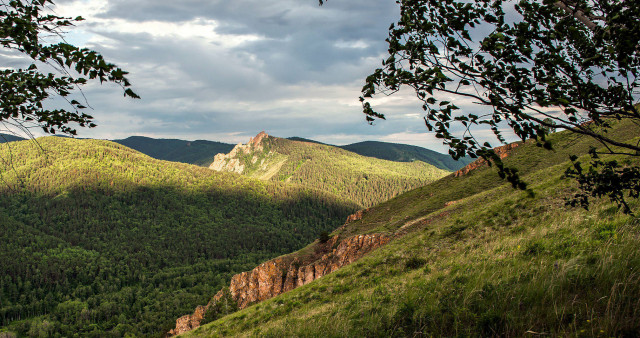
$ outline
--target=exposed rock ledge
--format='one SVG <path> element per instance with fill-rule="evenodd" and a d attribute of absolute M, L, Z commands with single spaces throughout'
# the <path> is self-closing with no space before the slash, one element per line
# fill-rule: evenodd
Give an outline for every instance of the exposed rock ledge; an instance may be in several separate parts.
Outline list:
<path fill-rule="evenodd" d="M 454 173 L 454 176 L 457 177 L 465 175 L 471 171 L 487 165 L 488 165 L 486 159 L 480 158 L 475 161 L 471 163 L 459 170 Z M 513 143 L 497 147 L 493 149 L 498 156 L 502 159 L 506 158 L 510 154 L 511 150 L 519 146 L 521 143 Z"/>
<path fill-rule="evenodd" d="M 209 167 L 211 170 L 233 172 L 241 174 L 244 170 L 244 166 L 236 156 L 240 154 L 247 154 L 252 151 L 263 151 L 262 140 L 270 136 L 263 131 L 262 131 L 253 138 L 250 138 L 249 142 L 245 145 L 238 143 L 228 154 L 220 153 L 215 155 L 214 160 Z"/>
<path fill-rule="evenodd" d="M 235 275 L 230 282 L 229 290 L 232 298 L 236 301 L 240 310 L 254 303 L 268 299 L 306 284 L 355 261 L 374 249 L 384 245 L 390 241 L 392 237 L 382 234 L 369 234 L 350 237 L 338 242 L 338 236 L 334 236 L 326 243 L 317 246 L 315 255 L 303 258 L 283 256 L 263 263 L 252 270 Z M 224 295 L 221 289 L 206 306 L 198 306 L 193 314 L 184 316 L 177 319 L 175 328 L 169 332 L 170 336 L 180 334 L 197 328 L 204 317 L 206 310 Z"/>

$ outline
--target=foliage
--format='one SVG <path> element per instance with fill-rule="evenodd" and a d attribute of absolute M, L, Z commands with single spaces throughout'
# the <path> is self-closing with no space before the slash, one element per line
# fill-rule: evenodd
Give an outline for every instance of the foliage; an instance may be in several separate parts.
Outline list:
<path fill-rule="evenodd" d="M 51 43 L 55 40 L 63 40 L 64 29 L 83 19 L 79 17 L 74 19 L 61 17 L 51 14 L 46 14 L 49 6 L 53 6 L 53 0 L 36 0 L 30 1 L 14 0 L 0 4 L 0 43 L 5 49 L 17 52 L 31 59 L 32 63 L 25 69 L 0 69 L 0 120 L 23 129 L 35 124 L 49 134 L 58 131 L 75 136 L 76 131 L 71 124 L 75 123 L 82 127 L 95 127 L 91 116 L 82 111 L 87 108 L 87 104 L 68 98 L 75 90 L 86 84 L 88 80 L 98 80 L 101 82 L 112 82 L 121 86 L 125 97 L 140 98 L 130 88 L 130 83 L 125 76 L 127 72 L 108 62 L 97 52 L 84 48 L 79 48 L 65 42 Z M 70 108 L 49 109 L 42 103 L 53 94 L 59 95 L 69 103 Z M 46 69 L 55 69 L 56 73 L 51 72 Z M 76 72 L 79 76 L 73 76 L 72 71 Z"/>
<path fill-rule="evenodd" d="M 586 209 L 588 209 L 589 203 L 588 198 L 608 196 L 611 201 L 623 206 L 623 210 L 627 213 L 631 213 L 631 209 L 624 196 L 625 192 L 633 199 L 637 199 L 640 195 L 640 167 L 626 166 L 621 168 L 617 160 L 606 161 L 602 160 L 598 154 L 596 148 L 591 149 L 592 162 L 592 166 L 585 171 L 575 155 L 572 157 L 573 167 L 566 170 L 566 176 L 576 178 L 582 189 L 569 204 L 574 205 L 579 204 Z"/>
<path fill-rule="evenodd" d="M 327 231 L 323 231 L 320 235 L 318 239 L 320 243 L 325 243 L 329 241 L 330 237 L 329 232 Z"/>
<path fill-rule="evenodd" d="M 225 316 L 234 312 L 238 311 L 238 306 L 236 302 L 232 297 L 230 292 L 228 288 L 224 288 L 222 291 L 222 296 L 212 304 L 207 310 L 200 324 L 203 325 Z"/>
<path fill-rule="evenodd" d="M 495 163 L 501 175 L 517 187 L 526 188 L 516 170 L 504 166 L 489 142 L 482 142 L 472 134 L 472 128 L 480 126 L 490 129 L 499 142 L 505 143 L 503 129 L 510 130 L 522 140 L 535 139 L 540 146 L 552 148 L 547 139 L 551 129 L 565 130 L 595 139 L 603 145 L 602 153 L 637 156 L 640 148 L 637 142 L 622 142 L 607 134 L 613 121 L 625 120 L 640 121 L 640 112 L 637 106 L 640 68 L 640 3 L 636 1 L 526 0 L 520 1 L 486 0 L 465 1 L 449 0 L 400 0 L 401 19 L 389 28 L 389 56 L 380 68 L 367 78 L 362 94 L 363 111 L 370 122 L 385 116 L 373 110 L 367 99 L 381 93 L 391 94 L 405 86 L 411 88 L 423 105 L 425 126 L 450 147 L 450 154 L 456 158 L 467 155 L 473 158 L 482 157 Z M 608 173 L 602 173 L 591 178 L 597 179 L 600 191 L 609 194 L 616 194 L 616 186 L 607 184 Z M 476 110 L 463 112 L 453 100 L 471 100 L 480 107 Z M 624 170 L 619 167 L 612 173 Z"/>
<path fill-rule="evenodd" d="M 4 163 L 0 193 L 0 290 L 0 326 L 23 335 L 45 329 L 53 336 L 160 336 L 173 327 L 176 319 L 204 303 L 237 273 L 248 270 L 263 261 L 298 249 L 317 238 L 321 232 L 336 228 L 356 208 L 324 192 L 273 182 L 265 182 L 194 166 L 157 160 L 112 142 L 51 137 L 37 139 L 44 150 L 30 141 L 6 143 L 0 146 L 0 156 L 12 159 L 13 170 L 7 170 Z"/>

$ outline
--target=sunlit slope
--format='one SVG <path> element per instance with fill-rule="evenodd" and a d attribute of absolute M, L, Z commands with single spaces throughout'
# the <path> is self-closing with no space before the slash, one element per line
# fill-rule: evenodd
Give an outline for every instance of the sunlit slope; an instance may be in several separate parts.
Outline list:
<path fill-rule="evenodd" d="M 420 161 L 407 163 L 388 161 L 359 155 L 336 147 L 317 143 L 296 141 L 260 134 L 246 145 L 237 146 L 233 151 L 224 157 L 218 156 L 211 167 L 219 170 L 236 172 L 248 176 L 267 180 L 288 182 L 323 190 L 351 200 L 365 208 L 389 199 L 401 193 L 429 183 L 450 173 Z"/>
<path fill-rule="evenodd" d="M 216 321 L 190 333 L 185 336 L 250 335 L 271 337 L 294 336 L 513 336 L 535 335 L 566 336 L 638 336 L 640 332 L 640 251 L 640 224 L 636 218 L 619 213 L 617 207 L 604 200 L 594 202 L 589 211 L 565 206 L 565 202 L 576 190 L 575 183 L 563 177 L 569 152 L 586 152 L 593 143 L 586 139 L 575 139 L 562 132 L 553 136 L 556 152 L 549 152 L 528 144 L 516 148 L 506 162 L 518 165 L 532 192 L 517 191 L 496 178 L 494 168 L 479 169 L 461 177 L 449 177 L 405 194 L 373 208 L 360 220 L 339 231 L 342 235 L 383 232 L 397 235 L 396 240 L 338 271 L 299 288 Z M 615 134 L 621 139 L 638 139 L 639 129 L 629 125 L 618 125 Z M 633 208 L 638 209 L 640 205 L 634 200 Z"/>
<path fill-rule="evenodd" d="M 323 231 L 335 229 L 355 207 L 324 192 L 277 182 L 267 182 L 190 165 L 157 160 L 112 142 L 49 137 L 31 141 L 12 142 L 0 146 L 0 156 L 3 160 L 0 190 L 0 272 L 0 326 L 24 336 L 31 330 L 45 330 L 46 335 L 87 336 L 161 335 L 171 328 L 176 318 L 204 302 L 236 273 L 246 270 L 267 259 L 296 250 L 315 239 Z"/>

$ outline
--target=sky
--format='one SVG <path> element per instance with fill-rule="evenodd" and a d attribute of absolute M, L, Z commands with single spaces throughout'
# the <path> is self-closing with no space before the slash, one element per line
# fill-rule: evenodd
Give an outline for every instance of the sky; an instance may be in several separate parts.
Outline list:
<path fill-rule="evenodd" d="M 57 15 L 71 17 L 82 16 L 85 20 L 67 32 L 66 41 L 98 51 L 109 61 L 127 70 L 134 90 L 143 99 L 124 98 L 120 88 L 111 84 L 92 83 L 83 89 L 98 128 L 78 128 L 78 137 L 116 139 L 137 135 L 159 138 L 201 139 L 233 143 L 244 142 L 261 131 L 280 137 L 298 136 L 338 145 L 370 140 L 412 144 L 442 152 L 448 151 L 425 127 L 420 102 L 407 90 L 371 101 L 375 109 L 388 117 L 371 125 L 366 122 L 358 99 L 365 78 L 381 65 L 387 49 L 385 41 L 390 24 L 398 20 L 399 8 L 394 0 L 331 0 L 319 7 L 317 0 L 135 0 L 58 0 L 53 10 Z M 463 109 L 473 109 L 471 102 L 455 102 Z"/>

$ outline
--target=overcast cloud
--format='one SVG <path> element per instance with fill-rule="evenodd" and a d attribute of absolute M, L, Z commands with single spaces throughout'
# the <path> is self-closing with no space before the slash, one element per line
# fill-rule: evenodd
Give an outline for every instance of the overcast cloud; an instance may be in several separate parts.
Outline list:
<path fill-rule="evenodd" d="M 389 25 L 398 19 L 399 9 L 394 0 L 331 0 L 320 8 L 316 0 L 136 0 L 56 0 L 55 14 L 73 17 L 80 15 L 87 19 L 68 33 L 68 42 L 98 50 L 109 60 L 130 72 L 129 78 L 142 100 L 124 99 L 119 88 L 109 85 L 90 84 L 85 91 L 98 127 L 79 130 L 79 137 L 115 139 L 138 135 L 160 138 L 203 139 L 234 143 L 244 142 L 262 130 L 279 137 L 299 136 L 335 144 L 344 144 L 367 140 L 378 140 L 418 145 L 444 152 L 445 148 L 425 129 L 419 102 L 408 91 L 373 101 L 379 111 L 387 115 L 387 119 L 370 126 L 365 122 L 358 99 L 365 77 L 378 67 L 386 52 L 386 38 Z M 459 106 L 470 107 L 469 103 L 456 101 Z M 10 60 L 0 55 L 2 63 Z"/>

